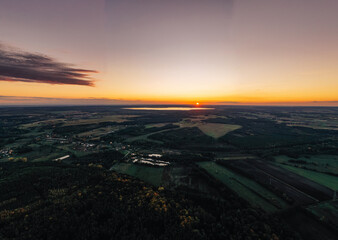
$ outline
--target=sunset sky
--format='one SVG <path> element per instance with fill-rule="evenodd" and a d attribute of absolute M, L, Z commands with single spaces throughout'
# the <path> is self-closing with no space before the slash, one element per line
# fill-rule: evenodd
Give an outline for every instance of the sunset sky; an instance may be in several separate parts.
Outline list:
<path fill-rule="evenodd" d="M 323 105 L 338 106 L 338 0 L 332 0 L 105 0 L 0 0 L 0 105 L 25 104 L 189 104 L 197 102 L 203 104 Z"/>

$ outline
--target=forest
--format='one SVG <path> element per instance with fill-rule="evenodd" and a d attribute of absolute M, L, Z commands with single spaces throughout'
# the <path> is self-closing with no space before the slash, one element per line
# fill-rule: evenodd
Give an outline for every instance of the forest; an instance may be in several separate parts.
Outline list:
<path fill-rule="evenodd" d="M 296 234 L 282 224 L 280 219 L 268 215 L 258 209 L 254 209 L 230 191 L 225 201 L 218 201 L 207 198 L 197 198 L 193 195 L 171 192 L 162 187 L 155 188 L 139 180 L 94 166 L 75 166 L 59 163 L 1 163 L 0 168 L 0 235 L 2 239 L 134 239 L 258 239 L 298 239 Z"/>

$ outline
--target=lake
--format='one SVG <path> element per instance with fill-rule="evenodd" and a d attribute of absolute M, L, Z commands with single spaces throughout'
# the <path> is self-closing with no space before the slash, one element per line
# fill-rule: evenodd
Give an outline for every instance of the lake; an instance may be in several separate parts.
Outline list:
<path fill-rule="evenodd" d="M 212 110 L 215 108 L 211 108 L 193 107 L 135 107 L 131 108 L 124 108 L 122 109 L 135 110 L 149 110 L 166 111 L 182 111 L 199 110 Z"/>

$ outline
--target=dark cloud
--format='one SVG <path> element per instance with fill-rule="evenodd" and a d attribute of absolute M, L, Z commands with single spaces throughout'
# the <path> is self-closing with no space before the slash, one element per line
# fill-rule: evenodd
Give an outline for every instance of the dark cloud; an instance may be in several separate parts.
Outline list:
<path fill-rule="evenodd" d="M 25 52 L 7 48 L 4 45 L 0 44 L 0 81 L 13 81 L 42 83 L 55 84 L 68 84 L 75 85 L 94 86 L 94 80 L 88 75 L 92 73 L 96 73 L 96 71 L 78 68 L 75 68 L 68 64 L 59 62 L 45 55 Z"/>
<path fill-rule="evenodd" d="M 132 105 L 147 104 L 151 104 L 151 102 L 136 100 L 113 99 L 105 98 L 62 98 L 40 97 L 18 96 L 10 96 L 0 95 L 0 106 L 23 106 L 27 105 L 28 106 L 33 105 L 31 106 L 39 105 L 37 106 L 48 105 Z"/>

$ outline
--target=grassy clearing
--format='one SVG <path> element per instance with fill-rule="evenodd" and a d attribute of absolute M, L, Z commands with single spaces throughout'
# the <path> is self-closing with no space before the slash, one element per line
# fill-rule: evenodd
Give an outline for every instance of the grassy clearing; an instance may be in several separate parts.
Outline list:
<path fill-rule="evenodd" d="M 36 162 L 49 161 L 62 157 L 69 154 L 67 153 L 69 152 L 64 151 L 64 152 L 51 153 L 51 154 L 44 156 L 42 156 L 38 158 L 33 159 L 31 162 Z"/>
<path fill-rule="evenodd" d="M 237 156 L 223 157 L 218 157 L 217 160 L 225 161 L 234 160 L 244 160 L 253 159 L 257 159 L 257 157 L 252 155 L 245 155 L 241 156 Z"/>
<path fill-rule="evenodd" d="M 217 164 L 213 162 L 199 162 L 198 165 L 208 171 L 212 175 L 238 194 L 242 198 L 246 200 L 254 206 L 259 207 L 263 209 L 267 212 L 274 212 L 280 209 L 284 209 L 288 207 L 287 203 L 271 192 L 257 183 L 247 178 L 233 172 L 224 167 Z"/>
<path fill-rule="evenodd" d="M 26 129 L 29 128 L 41 126 L 50 125 L 54 125 L 60 123 L 62 123 L 66 120 L 62 118 L 59 119 L 47 120 L 39 121 L 31 123 L 25 124 L 20 125 L 20 128 Z"/>
<path fill-rule="evenodd" d="M 160 132 L 156 132 L 143 135 L 134 137 L 131 137 L 125 140 L 125 142 L 130 143 L 130 142 L 139 141 L 146 141 L 162 144 L 163 142 L 156 140 L 154 140 L 147 137 L 149 136 L 163 131 L 158 131 Z M 166 131 L 165 129 L 164 131 Z"/>
<path fill-rule="evenodd" d="M 160 133 L 170 131 L 174 129 L 164 129 L 166 130 L 162 130 L 154 132 L 139 136 L 133 137 L 128 138 L 125 142 L 130 143 L 130 142 L 139 141 L 147 141 L 156 143 L 161 144 L 163 144 L 163 142 L 158 140 L 148 138 L 149 136 Z"/>
<path fill-rule="evenodd" d="M 71 153 L 77 156 L 78 157 L 80 157 L 88 154 L 88 152 L 81 151 L 75 150 L 74 151 L 73 146 L 72 144 L 69 144 L 65 145 L 58 145 L 57 148 L 61 151 L 63 150 L 67 152 L 68 154 Z"/>
<path fill-rule="evenodd" d="M 26 158 L 28 162 L 37 162 L 50 161 L 63 156 L 70 154 L 70 151 L 58 147 L 50 143 L 50 144 L 46 143 L 42 145 L 43 144 L 35 144 L 37 143 L 33 144 L 27 145 L 32 148 L 32 151 L 20 154 L 18 153 L 12 156 L 14 159 L 25 158 Z M 2 159 L 2 162 L 8 161 L 11 157 L 7 158 Z"/>
<path fill-rule="evenodd" d="M 114 126 L 108 126 L 110 127 L 105 127 L 99 128 L 89 131 L 78 134 L 76 135 L 79 137 L 99 137 L 107 134 L 111 132 L 119 129 L 119 127 Z"/>
<path fill-rule="evenodd" d="M 80 119 L 76 120 L 69 121 L 64 124 L 64 126 L 82 125 L 87 124 L 92 124 L 104 122 L 115 122 L 119 123 L 124 122 L 129 120 L 126 118 L 137 117 L 137 115 L 112 115 L 110 116 L 101 116 L 97 118 Z"/>
<path fill-rule="evenodd" d="M 160 186 L 162 182 L 162 178 L 163 168 L 148 166 L 138 164 L 126 163 L 118 163 L 113 166 L 112 169 L 113 170 L 117 172 L 129 175 L 138 178 L 155 186 Z"/>
<path fill-rule="evenodd" d="M 230 132 L 238 129 L 242 127 L 238 125 L 225 124 L 211 123 L 202 123 L 202 124 L 197 127 L 203 132 L 203 133 L 216 139 L 221 137 Z"/>
<path fill-rule="evenodd" d="M 31 143 L 33 144 L 29 144 L 28 146 L 34 149 L 41 147 L 41 145 L 36 143 Z"/>
<path fill-rule="evenodd" d="M 193 121 L 201 121 L 214 118 L 221 118 L 226 119 L 228 118 L 224 116 L 214 115 L 199 115 L 189 118 L 185 118 Z"/>
<path fill-rule="evenodd" d="M 314 205 L 307 207 L 306 209 L 313 214 L 319 218 L 317 219 L 319 219 L 324 222 L 327 222 L 334 225 L 334 227 L 338 229 L 338 202 L 336 201 L 327 201 L 329 202 L 324 202 Z"/>
<path fill-rule="evenodd" d="M 230 132 L 238 129 L 242 127 L 239 125 L 226 124 L 214 123 L 208 123 L 199 121 L 189 120 L 184 120 L 175 124 L 181 127 L 181 128 L 190 127 L 197 127 L 205 134 L 216 139 L 221 137 Z"/>
<path fill-rule="evenodd" d="M 299 124 L 287 124 L 288 126 L 292 126 L 305 127 L 314 129 L 325 130 L 332 130 L 337 131 L 338 129 L 337 127 L 329 126 L 324 126 L 326 125 L 322 126 L 315 125 Z M 337 126 L 337 124 L 338 123 L 335 123 L 336 125 L 333 126 Z"/>
<path fill-rule="evenodd" d="M 300 168 L 282 164 L 280 164 L 276 163 L 280 166 L 299 175 L 309 179 L 322 185 L 334 190 L 338 191 L 338 177 L 326 174 Z"/>
<path fill-rule="evenodd" d="M 145 125 L 145 128 L 149 128 L 158 127 L 158 128 L 163 127 L 169 124 L 170 123 L 159 123 L 155 124 L 151 124 Z"/>
<path fill-rule="evenodd" d="M 291 166 L 313 170 L 320 172 L 328 172 L 336 174 L 338 174 L 338 156 L 336 155 L 320 155 L 302 156 L 296 159 L 283 155 L 282 155 L 274 157 L 276 162 L 286 164 Z"/>
<path fill-rule="evenodd" d="M 234 130 L 241 128 L 241 126 L 239 125 L 226 124 L 214 123 L 207 123 L 202 121 L 204 120 L 217 117 L 216 115 L 209 115 L 207 116 L 202 115 L 192 118 L 186 118 L 179 122 L 173 124 L 178 126 L 181 128 L 191 128 L 196 127 L 198 128 L 206 135 L 214 138 L 217 139 Z M 130 138 L 125 141 L 130 142 L 132 142 L 137 140 L 141 140 L 154 141 L 149 139 L 148 136 L 166 131 L 173 130 L 171 129 L 167 129 L 165 130 L 164 130 L 140 136 Z M 146 125 L 146 128 L 159 127 L 163 127 L 169 123 L 158 123 L 156 124 L 150 124 Z M 163 142 L 157 141 L 155 142 L 159 143 Z"/>

